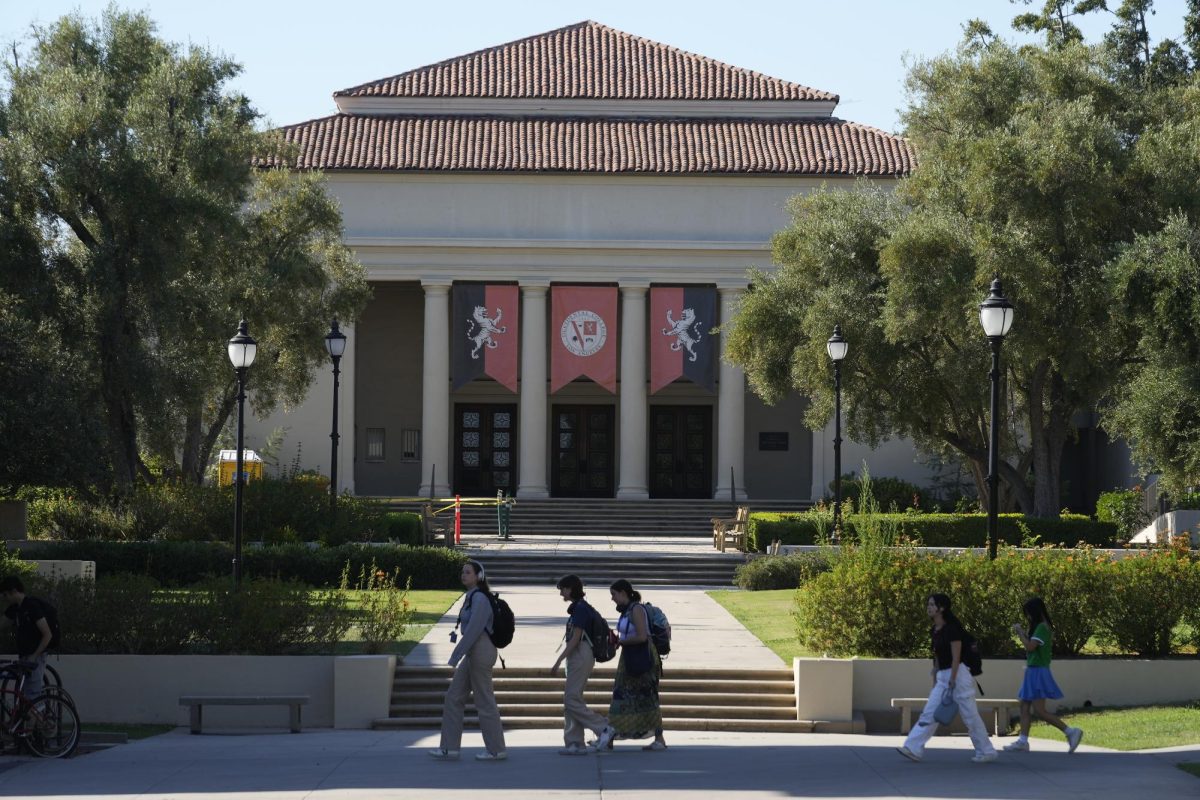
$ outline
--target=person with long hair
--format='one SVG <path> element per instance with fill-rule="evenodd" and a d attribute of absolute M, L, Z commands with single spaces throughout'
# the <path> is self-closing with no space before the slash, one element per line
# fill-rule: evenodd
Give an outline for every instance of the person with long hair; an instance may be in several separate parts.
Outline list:
<path fill-rule="evenodd" d="M 898 752 L 913 761 L 922 760 L 925 745 L 933 735 L 938 725 L 935 714 L 948 692 L 952 697 L 966 726 L 975 750 L 972 763 L 985 763 L 997 760 L 997 754 L 989 738 L 976 704 L 976 683 L 968 667 L 961 663 L 965 630 L 953 612 L 950 598 L 946 594 L 936 593 L 927 597 L 926 612 L 931 620 L 931 643 L 933 652 L 932 689 L 922 714 Z"/>
<path fill-rule="evenodd" d="M 1061 699 L 1063 694 L 1051 674 L 1050 666 L 1052 658 L 1051 645 L 1053 634 L 1052 622 L 1046 605 L 1040 597 L 1032 597 L 1024 603 L 1022 610 L 1028 624 L 1028 631 L 1019 623 L 1013 624 L 1012 629 L 1024 646 L 1027 661 L 1021 686 L 1018 692 L 1021 718 L 1019 738 L 1003 749 L 1012 752 L 1030 751 L 1028 736 L 1032 720 L 1032 713 L 1036 713 L 1041 719 L 1063 732 L 1069 745 L 1069 752 L 1074 753 L 1084 735 L 1082 729 L 1069 726 L 1059 717 L 1046 709 L 1046 701 Z"/>
<path fill-rule="evenodd" d="M 649 751 L 666 750 L 659 696 L 659 682 L 661 675 L 661 661 L 651 640 L 649 616 L 641 601 L 641 596 L 627 580 L 621 579 L 610 585 L 610 596 L 621 616 L 617 628 L 619 645 L 621 650 L 609 713 L 609 726 L 596 741 L 596 750 L 602 752 L 611 747 L 614 739 L 642 739 L 654 736 L 654 741 L 642 749 Z"/>
<path fill-rule="evenodd" d="M 596 663 L 591 638 L 598 612 L 586 601 L 582 580 L 574 574 L 562 577 L 556 584 L 563 600 L 568 603 L 568 619 L 562 651 L 551 668 L 551 676 L 556 675 L 560 666 L 566 661 L 566 682 L 564 694 L 564 747 L 558 753 L 565 756 L 588 755 L 584 740 L 584 730 L 590 730 L 599 737 L 603 737 L 608 729 L 608 722 L 587 705 L 584 695 L 588 680 Z"/>
<path fill-rule="evenodd" d="M 493 629 L 493 610 L 490 591 L 482 564 L 474 560 L 464 563 L 461 574 L 461 581 L 466 591 L 455 629 L 450 635 L 457 644 L 448 661 L 455 671 L 444 701 L 440 747 L 429 751 L 430 756 L 439 760 L 455 760 L 459 758 L 466 705 L 469 698 L 473 698 L 486 750 L 475 757 L 481 761 L 501 761 L 507 758 L 504 734 L 493 687 L 493 668 L 499 654 L 490 636 Z M 461 639 L 457 632 L 461 626 Z"/>

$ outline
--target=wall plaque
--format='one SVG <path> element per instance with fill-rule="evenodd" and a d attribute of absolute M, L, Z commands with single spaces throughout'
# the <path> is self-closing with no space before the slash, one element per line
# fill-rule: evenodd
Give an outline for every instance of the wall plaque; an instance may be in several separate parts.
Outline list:
<path fill-rule="evenodd" d="M 759 445 L 758 449 L 761 451 L 788 451 L 789 447 L 789 433 L 785 431 L 763 431 L 759 433 Z"/>

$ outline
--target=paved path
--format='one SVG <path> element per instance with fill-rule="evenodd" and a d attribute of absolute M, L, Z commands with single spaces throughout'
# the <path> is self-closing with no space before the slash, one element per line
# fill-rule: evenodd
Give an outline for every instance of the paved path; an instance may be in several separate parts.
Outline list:
<path fill-rule="evenodd" d="M 485 558 L 488 553 L 502 554 L 507 557 L 527 553 L 535 555 L 567 555 L 573 553 L 592 553 L 637 554 L 648 558 L 677 555 L 719 555 L 713 548 L 711 537 L 651 537 L 591 535 L 585 536 L 537 536 L 529 535 L 515 536 L 510 540 L 502 540 L 492 535 L 472 535 L 463 535 L 463 546 L 473 554 Z"/>
<path fill-rule="evenodd" d="M 65 761 L 28 762 L 0 774 L 0 795 L 32 798 L 85 797 L 91 800 L 168 797 L 270 800 L 454 799 L 483 793 L 490 798 L 568 797 L 589 800 L 639 798 L 682 800 L 721 798 L 837 797 L 884 798 L 900 797 L 1125 800 L 1131 796 L 1169 800 L 1200 797 L 1200 780 L 1174 767 L 1178 761 L 1200 761 L 1200 748 L 1168 754 L 1115 753 L 1085 746 L 1069 757 L 1060 743 L 1045 743 L 1046 752 L 1008 756 L 990 765 L 969 764 L 969 742 L 960 737 L 938 737 L 921 764 L 912 764 L 893 751 L 899 737 L 833 735 L 668 733 L 670 750 L 644 754 L 636 746 L 620 744 L 610 755 L 566 758 L 554 754 L 562 735 L 556 731 L 516 731 L 508 733 L 509 762 L 489 764 L 472 760 L 482 743 L 478 733 L 466 734 L 463 762 L 434 763 L 423 752 L 437 742 L 433 732 L 327 731 L 270 734 L 189 736 L 181 729 L 173 733 Z"/>
<path fill-rule="evenodd" d="M 648 587 L 643 593 L 644 599 L 661 607 L 669 618 L 672 628 L 672 651 L 667 661 L 668 668 L 690 667 L 725 668 L 736 666 L 748 668 L 784 668 L 786 664 L 700 588 Z M 518 621 L 515 641 L 501 652 L 508 666 L 549 668 L 557 657 L 557 649 L 564 636 L 567 606 L 553 585 L 532 587 L 517 586 L 500 589 L 500 595 L 510 604 Z M 412 666 L 445 665 L 453 648 L 448 638 L 458 615 L 460 601 L 456 602 L 406 658 L 404 664 Z M 605 587 L 586 588 L 589 601 L 615 625 L 618 616 Z"/>

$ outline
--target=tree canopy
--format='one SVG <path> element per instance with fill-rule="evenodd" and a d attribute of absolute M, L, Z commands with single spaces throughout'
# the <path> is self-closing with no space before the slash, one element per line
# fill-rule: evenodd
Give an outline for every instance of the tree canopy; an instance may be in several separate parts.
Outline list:
<path fill-rule="evenodd" d="M 368 296 L 364 272 L 340 240 L 341 214 L 317 175 L 255 169 L 255 159 L 280 152 L 276 136 L 256 129 L 258 115 L 246 98 L 228 89 L 240 66 L 201 47 L 182 48 L 159 39 L 148 17 L 109 9 L 95 22 L 73 14 L 34 32 L 28 46 L 6 56 L 0 107 L 0 240 L 7 265 L 0 289 L 13 298 L 0 322 L 15 353 L 0 364 L 0 380 L 18 391 L 6 401 L 25 406 L 25 414 L 3 417 L 0 439 L 17 450 L 78 452 L 85 440 L 63 443 L 64 430 L 46 431 L 41 394 L 51 385 L 59 411 L 103 445 L 83 458 L 95 463 L 75 477 L 123 486 L 150 475 L 146 463 L 151 455 L 197 481 L 232 408 L 233 376 L 225 357 L 225 342 L 245 315 L 261 347 L 251 378 L 254 405 L 261 411 L 302 396 L 323 349 L 322 336 L 332 316 L 353 320 Z M 44 479 L 32 473 L 8 477 L 11 483 Z"/>
<path fill-rule="evenodd" d="M 753 388 L 770 399 L 793 389 L 813 399 L 808 420 L 815 428 L 827 421 L 831 406 L 830 368 L 823 344 L 837 322 L 853 348 L 843 367 L 848 432 L 868 444 L 895 435 L 909 436 L 925 451 L 955 453 L 971 466 L 982 497 L 986 492 L 988 354 L 976 311 L 993 276 L 1001 276 L 1018 318 L 1004 345 L 1005 414 L 1000 477 L 1008 495 L 1024 512 L 1051 517 L 1060 511 L 1060 460 L 1077 412 L 1126 408 L 1128 413 L 1106 415 L 1109 428 L 1132 438 L 1148 434 L 1149 424 L 1136 429 L 1124 400 L 1139 395 L 1138 370 L 1148 356 L 1141 325 L 1158 310 L 1151 286 L 1163 291 L 1197 267 L 1183 255 L 1171 274 L 1137 269 L 1134 252 L 1187 252 L 1178 233 L 1164 243 L 1169 218 L 1186 231 L 1195 223 L 1200 136 L 1193 96 L 1197 92 L 1194 66 L 1176 43 L 1152 49 L 1143 37 L 1150 2 L 1125 2 L 1105 43 L 1086 45 L 1069 17 L 1103 8 L 1103 3 L 1049 1 L 1041 14 L 1017 17 L 1016 27 L 1048 32 L 1046 45 L 1016 46 L 994 36 L 982 23 L 971 22 L 962 45 L 953 53 L 913 64 L 908 77 L 910 103 L 902 117 L 920 165 L 894 188 L 818 192 L 792 201 L 792 223 L 773 240 L 776 274 L 758 273 L 730 330 L 726 356 L 745 367 Z M 1176 68 L 1155 67 L 1155 52 L 1170 52 Z M 1134 447 L 1145 464 L 1163 449 Z M 1121 307 L 1143 316 L 1122 321 L 1115 316 Z"/>

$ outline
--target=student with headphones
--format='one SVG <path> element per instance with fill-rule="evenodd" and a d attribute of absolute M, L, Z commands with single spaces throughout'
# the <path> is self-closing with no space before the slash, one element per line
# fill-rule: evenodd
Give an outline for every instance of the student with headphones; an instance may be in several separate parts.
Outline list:
<path fill-rule="evenodd" d="M 459 759 L 466 703 L 473 697 L 486 749 L 475 757 L 481 761 L 501 761 L 507 758 L 504 735 L 493 686 L 493 668 L 499 654 L 490 636 L 493 629 L 493 612 L 490 589 L 487 583 L 483 566 L 478 561 L 468 561 L 462 568 L 461 580 L 466 590 L 456 630 L 451 632 L 451 642 L 458 641 L 448 663 L 456 668 L 444 701 L 440 747 L 429 751 L 430 756 L 439 760 L 455 760 Z M 456 633 L 461 625 L 461 639 Z"/>

